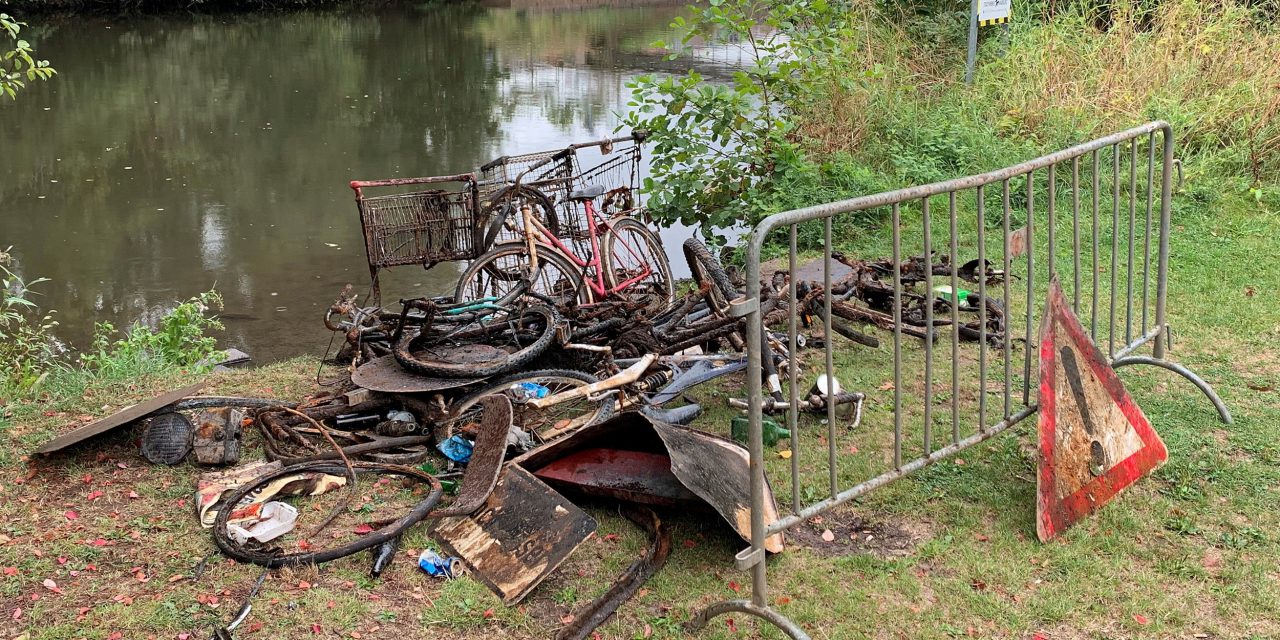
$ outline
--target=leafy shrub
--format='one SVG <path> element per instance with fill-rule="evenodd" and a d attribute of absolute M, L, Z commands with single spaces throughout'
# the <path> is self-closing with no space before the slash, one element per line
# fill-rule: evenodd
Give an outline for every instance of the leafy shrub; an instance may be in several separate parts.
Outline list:
<path fill-rule="evenodd" d="M 161 318 L 154 329 L 137 322 L 121 337 L 119 331 L 111 323 L 103 322 L 96 325 L 94 338 L 90 349 L 80 355 L 80 363 L 85 371 L 97 377 L 110 378 L 126 376 L 135 371 L 158 370 L 176 367 L 202 369 L 211 368 L 220 352 L 216 347 L 216 339 L 205 334 L 211 330 L 219 330 L 224 327 L 215 317 L 207 315 L 210 310 L 221 309 L 223 300 L 216 291 L 211 290 L 193 297 L 180 304 Z"/>
<path fill-rule="evenodd" d="M 657 43 L 677 58 L 695 40 L 711 46 L 729 44 L 745 52 L 743 60 L 728 82 L 710 81 L 695 70 L 681 76 L 642 76 L 632 83 L 633 101 L 624 126 L 648 130 L 651 137 L 652 174 L 645 182 L 651 214 L 659 220 L 724 227 L 757 221 L 759 214 L 744 202 L 744 198 L 781 170 L 802 162 L 793 134 L 793 115 L 812 90 L 835 69 L 839 38 L 849 35 L 841 7 L 819 0 L 774 3 L 757 0 L 710 0 L 709 4 L 690 7 L 691 19 L 677 18 L 673 26 L 684 31 L 680 47 Z"/>
<path fill-rule="evenodd" d="M 6 396 L 28 390 L 38 385 L 56 360 L 57 350 L 50 332 L 57 325 L 50 312 L 41 315 L 36 312 L 36 304 L 29 299 L 33 292 L 30 287 L 48 281 L 42 278 L 25 281 L 10 269 L 12 260 L 8 249 L 0 251 L 0 314 L 0 369 L 0 394 Z"/>

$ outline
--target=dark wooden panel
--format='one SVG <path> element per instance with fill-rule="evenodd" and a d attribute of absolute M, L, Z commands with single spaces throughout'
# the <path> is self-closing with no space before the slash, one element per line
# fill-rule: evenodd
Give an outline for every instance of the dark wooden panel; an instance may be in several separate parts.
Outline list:
<path fill-rule="evenodd" d="M 522 467 L 508 464 L 497 486 L 484 505 L 471 516 L 443 518 L 434 523 L 432 535 L 448 553 L 462 558 L 477 579 L 484 583 L 509 605 L 521 600 L 561 563 L 597 529 L 595 520 Z"/>

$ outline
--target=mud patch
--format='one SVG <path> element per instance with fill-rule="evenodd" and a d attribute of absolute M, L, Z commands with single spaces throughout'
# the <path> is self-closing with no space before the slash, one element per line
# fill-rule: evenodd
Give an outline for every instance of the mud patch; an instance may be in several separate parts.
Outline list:
<path fill-rule="evenodd" d="M 932 538 L 931 526 L 927 523 L 902 520 L 885 522 L 874 522 L 853 513 L 842 513 L 837 511 L 815 517 L 788 532 L 788 543 L 806 547 L 822 557 L 833 557 L 868 554 L 884 558 L 896 558 L 910 555 L 922 544 Z M 824 538 L 826 531 L 830 532 L 830 541 Z"/>

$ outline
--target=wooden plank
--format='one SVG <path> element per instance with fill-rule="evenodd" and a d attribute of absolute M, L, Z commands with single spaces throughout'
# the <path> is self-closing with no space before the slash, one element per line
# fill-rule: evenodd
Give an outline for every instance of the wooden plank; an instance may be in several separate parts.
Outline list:
<path fill-rule="evenodd" d="M 55 452 L 116 428 L 133 422 L 165 408 L 178 401 L 199 391 L 203 384 L 199 382 L 189 386 L 169 392 L 147 401 L 133 405 L 107 417 L 57 437 L 47 442 L 37 449 L 34 453 L 44 455 Z"/>
<path fill-rule="evenodd" d="M 595 520 L 522 467 L 508 464 L 496 487 L 482 507 L 471 516 L 442 518 L 434 523 L 431 535 L 450 554 L 462 558 L 476 578 L 485 584 L 508 605 L 519 602 L 553 571 L 597 529 Z"/>

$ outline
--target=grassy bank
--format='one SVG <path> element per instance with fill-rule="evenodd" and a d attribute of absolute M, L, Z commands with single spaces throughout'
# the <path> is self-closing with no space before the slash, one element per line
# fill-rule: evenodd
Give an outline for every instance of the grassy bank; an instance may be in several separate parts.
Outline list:
<path fill-rule="evenodd" d="M 1161 638 L 1165 637 L 1266 638 L 1280 634 L 1280 586 L 1273 562 L 1280 549 L 1280 519 L 1272 507 L 1280 480 L 1280 401 L 1275 337 L 1280 315 L 1265 292 L 1280 289 L 1280 266 L 1254 258 L 1267 252 L 1278 214 L 1241 195 L 1227 195 L 1206 205 L 1180 198 L 1175 220 L 1170 308 L 1179 339 L 1174 355 L 1216 384 L 1235 414 L 1237 424 L 1225 427 L 1186 382 L 1154 370 L 1125 369 L 1124 379 L 1169 446 L 1171 462 L 1060 541 L 1046 545 L 1034 541 L 1034 425 L 1020 427 L 953 460 L 881 490 L 849 508 L 803 526 L 787 552 L 769 561 L 776 605 L 819 638 Z M 186 577 L 214 545 L 192 515 L 190 496 L 199 470 L 189 464 L 171 468 L 147 465 L 136 452 L 137 432 L 113 435 L 60 459 L 28 460 L 24 454 L 50 435 L 192 378 L 176 374 L 88 386 L 81 397 L 11 405 L 0 458 L 0 635 L 32 639 L 202 637 L 215 621 L 227 619 L 255 580 L 258 569 L 217 560 L 198 581 Z M 243 637 L 328 637 L 548 638 L 574 608 L 599 594 L 644 547 L 644 536 L 605 504 L 590 510 L 602 523 L 598 534 L 521 606 L 508 609 L 473 579 L 437 582 L 415 569 L 412 556 L 429 541 L 417 527 L 385 579 L 368 580 L 365 554 L 304 570 L 278 572 L 267 583 L 242 631 Z M 675 515 L 677 543 L 670 564 L 600 632 L 602 638 L 682 638 L 681 622 L 710 601 L 746 594 L 748 577 L 730 568 L 741 543 L 713 519 Z M 860 430 L 844 432 L 838 445 L 847 468 L 879 461 L 886 434 L 884 372 L 878 363 L 886 354 L 842 343 L 840 374 L 848 386 L 870 392 L 873 412 Z M 210 392 L 296 398 L 314 390 L 314 362 L 298 361 L 207 377 Z M 735 383 L 697 394 L 711 410 L 696 426 L 724 433 L 730 415 L 723 398 L 739 393 Z M 779 637 L 746 618 L 717 619 L 705 638 Z M 805 423 L 807 448 L 820 451 L 819 424 L 810 417 Z M 785 500 L 784 459 L 770 466 L 780 500 Z M 831 544 L 819 537 L 828 528 L 839 537 Z"/>

